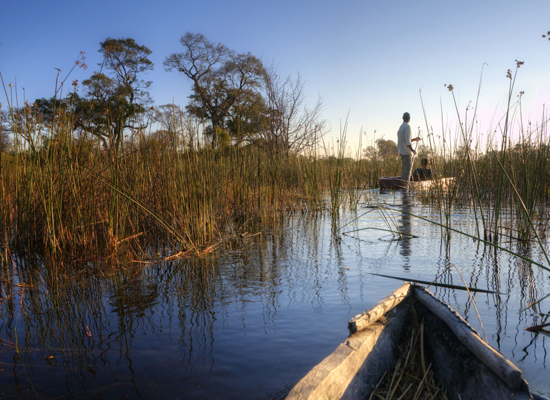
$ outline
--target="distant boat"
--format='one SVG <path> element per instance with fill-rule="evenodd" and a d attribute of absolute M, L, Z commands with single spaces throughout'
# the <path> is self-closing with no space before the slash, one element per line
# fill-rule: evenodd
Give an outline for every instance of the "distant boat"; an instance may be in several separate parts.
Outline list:
<path fill-rule="evenodd" d="M 399 358 L 398 346 L 410 342 L 411 326 L 422 324 L 421 343 L 423 368 L 432 371 L 434 381 L 445 394 L 444 398 L 460 400 L 475 399 L 545 399 L 539 396 L 531 394 L 520 370 L 511 362 L 480 338 L 477 332 L 459 315 L 420 285 L 405 283 L 404 285 L 378 303 L 375 307 L 351 319 L 348 327 L 351 333 L 348 339 L 297 383 L 287 396 L 287 400 L 352 399 L 368 399 L 386 373 L 391 377 Z"/>
<path fill-rule="evenodd" d="M 409 181 L 409 190 L 422 191 L 430 190 L 432 187 L 435 188 L 439 186 L 441 189 L 445 190 L 454 182 L 454 178 L 450 177 L 451 178 L 444 178 L 432 180 L 413 180 Z M 399 177 L 381 177 L 380 180 L 380 190 L 399 190 L 406 189 L 407 182 Z"/>

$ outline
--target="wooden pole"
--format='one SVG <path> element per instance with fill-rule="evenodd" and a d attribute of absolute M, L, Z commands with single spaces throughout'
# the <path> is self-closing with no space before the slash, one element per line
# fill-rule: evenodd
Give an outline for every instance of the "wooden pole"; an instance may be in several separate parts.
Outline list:
<path fill-rule="evenodd" d="M 406 190 L 408 193 L 409 189 L 409 185 L 412 173 L 412 169 L 413 169 L 415 154 L 417 146 L 418 148 L 418 144 L 417 142 L 414 151 L 415 152 L 411 152 L 411 163 L 410 167 L 407 181 L 406 186 Z"/>

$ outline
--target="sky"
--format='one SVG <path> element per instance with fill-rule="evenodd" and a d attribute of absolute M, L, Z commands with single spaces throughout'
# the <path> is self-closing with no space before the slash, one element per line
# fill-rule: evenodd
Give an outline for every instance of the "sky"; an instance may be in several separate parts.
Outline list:
<path fill-rule="evenodd" d="M 550 42 L 541 36 L 550 30 L 550 0 L 448 1 L 443 0 L 409 2 L 398 0 L 372 1 L 285 0 L 273 1 L 215 0 L 97 1 L 24 0 L 12 1 L 2 0 L 2 21 L 0 25 L 0 72 L 13 101 L 16 86 L 18 101 L 53 97 L 58 69 L 63 80 L 83 51 L 89 69 L 74 68 L 66 82 L 88 78 L 101 62 L 98 44 L 108 38 L 131 38 L 150 49 L 154 68 L 145 79 L 153 81 L 150 92 L 156 105 L 171 103 L 186 106 L 192 83 L 181 74 L 164 71 L 163 60 L 171 54 L 185 51 L 178 40 L 187 32 L 204 34 L 210 41 L 222 43 L 238 52 L 250 52 L 268 64 L 273 63 L 281 75 L 302 76 L 311 106 L 320 96 L 324 105 L 323 117 L 328 121 L 327 143 L 336 143 L 347 120 L 348 152 L 355 153 L 360 141 L 363 147 L 381 137 L 394 140 L 404 111 L 411 113 L 411 130 L 425 138 L 428 129 L 441 136 L 443 129 L 455 134 L 458 120 L 453 99 L 454 94 L 462 121 L 475 104 L 481 81 L 476 131 L 485 135 L 494 130 L 506 111 L 510 80 L 505 77 L 507 69 L 516 70 L 516 60 L 525 61 L 518 72 L 512 96 L 514 103 L 522 90 L 522 114 L 525 121 L 541 124 L 544 104 L 550 102 Z M 7 99 L 1 87 L 0 100 L 5 110 Z M 448 91 L 444 84 L 453 84 L 453 93 Z M 427 119 L 423 114 L 420 90 Z"/>

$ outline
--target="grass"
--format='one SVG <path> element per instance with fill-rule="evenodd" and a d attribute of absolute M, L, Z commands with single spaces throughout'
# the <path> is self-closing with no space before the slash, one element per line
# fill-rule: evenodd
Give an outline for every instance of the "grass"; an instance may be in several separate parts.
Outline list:
<path fill-rule="evenodd" d="M 70 127 L 70 116 L 65 116 L 66 124 L 60 123 L 47 139 L 36 140 L 29 147 L 22 137 L 39 137 L 38 132 L 19 134 L 12 152 L 2 152 L 0 175 L 2 186 L 1 220 L 2 236 L 14 246 L 27 252 L 35 251 L 49 259 L 68 261 L 125 254 L 139 255 L 148 241 L 164 239 L 178 251 L 200 254 L 200 248 L 234 231 L 245 230 L 247 221 L 272 221 L 286 211 L 324 208 L 324 193 L 330 192 L 330 209 L 334 211 L 345 205 L 356 209 L 363 188 L 374 187 L 381 175 L 397 174 L 399 165 L 391 160 L 356 160 L 345 156 L 345 145 L 338 144 L 334 155 L 327 149 L 324 156 L 308 155 L 272 156 L 251 145 L 214 151 L 201 143 L 178 150 L 166 147 L 163 142 L 142 134 L 125 144 L 117 155 L 99 148 L 91 138 L 76 137 Z M 448 235 L 452 224 L 450 213 L 454 206 L 472 206 L 478 215 L 488 216 L 491 224 L 483 222 L 479 236 L 483 241 L 496 243 L 502 230 L 513 231 L 518 240 L 528 241 L 536 228 L 544 238 L 548 216 L 546 206 L 550 190 L 546 120 L 541 125 L 523 135 L 523 140 L 514 145 L 502 163 L 499 152 L 491 147 L 482 155 L 475 148 L 468 152 L 443 148 L 432 158 L 433 169 L 440 175 L 454 175 L 457 184 L 448 191 L 439 188 L 423 197 L 441 210 L 440 224 Z M 486 178 L 498 176 L 503 171 L 504 180 Z M 345 128 L 339 142 L 345 143 Z M 511 213 L 496 212 L 500 210 L 516 210 Z M 477 190 L 475 181 L 484 183 Z"/>
<path fill-rule="evenodd" d="M 247 229 L 247 224 L 254 222 L 276 221 L 287 211 L 329 209 L 335 214 L 345 202 L 347 196 L 349 206 L 356 209 L 364 187 L 377 181 L 379 177 L 368 172 L 374 169 L 371 164 L 346 157 L 346 127 L 334 156 L 327 153 L 322 158 L 314 147 L 309 154 L 294 154 L 251 144 L 235 147 L 227 146 L 214 150 L 196 133 L 203 128 L 200 121 L 190 119 L 182 121 L 176 143 L 160 136 L 136 132 L 117 148 L 103 148 L 96 138 L 75 127 L 76 116 L 62 109 L 55 111 L 56 118 L 50 127 L 41 123 L 43 117 L 26 102 L 24 107 L 15 107 L 11 99 L 8 109 L 13 128 L 13 147 L 0 151 L 0 177 L 1 183 L 0 226 L 4 248 L 9 247 L 22 253 L 38 254 L 45 263 L 77 263 L 84 260 L 113 260 L 143 258 L 147 247 L 154 243 L 163 242 L 179 255 L 199 255 L 221 239 Z M 323 201 L 327 189 L 331 194 L 330 206 Z"/>
<path fill-rule="evenodd" d="M 362 157 L 361 138 L 353 159 L 349 157 L 347 123 L 342 126 L 337 143 L 323 143 L 322 149 L 313 148 L 306 154 L 293 154 L 250 144 L 213 150 L 197 134 L 202 128 L 199 121 L 189 119 L 181 122 L 175 142 L 141 131 L 130 137 L 117 149 L 104 149 L 95 139 L 74 128 L 76 116 L 58 109 L 56 121 L 47 130 L 40 122 L 40 117 L 28 103 L 18 109 L 6 92 L 11 120 L 26 122 L 14 125 L 13 148 L 0 150 L 0 225 L 3 243 L 21 252 L 38 254 L 47 262 L 75 262 L 85 260 L 144 257 L 146 247 L 155 242 L 164 242 L 179 255 L 199 255 L 225 236 L 246 231 L 249 222 L 276 221 L 287 211 L 329 209 L 335 217 L 342 206 L 356 211 L 364 189 L 377 187 L 380 177 L 398 175 L 400 168 L 399 158 Z M 512 238 L 523 243 L 536 239 L 542 248 L 547 231 L 550 189 L 550 152 L 546 113 L 538 125 L 522 121 L 521 96 L 515 105 L 511 102 L 517 70 L 510 82 L 507 111 L 500 126 L 501 137 L 492 134 L 484 145 L 474 133 L 477 105 L 472 116 L 462 119 L 456 101 L 455 106 L 459 122 L 454 138 L 444 124 L 438 140 L 424 110 L 428 145 L 435 177 L 455 176 L 456 185 L 446 188 L 436 185 L 433 191 L 421 195 L 439 211 L 442 234 L 449 239 L 453 230 L 452 210 L 456 207 L 472 207 L 478 224 L 477 237 L 484 243 L 498 244 L 502 238 Z M 326 193 L 331 201 L 324 202 Z"/>

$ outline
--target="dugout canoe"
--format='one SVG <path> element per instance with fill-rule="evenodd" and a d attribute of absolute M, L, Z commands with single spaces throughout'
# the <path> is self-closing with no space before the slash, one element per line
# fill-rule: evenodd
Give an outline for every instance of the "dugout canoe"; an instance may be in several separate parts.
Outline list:
<path fill-rule="evenodd" d="M 429 189 L 434 188 L 441 187 L 442 190 L 446 190 L 454 181 L 454 178 L 450 177 L 451 178 L 443 178 L 435 180 L 427 180 L 417 181 L 413 180 L 409 181 L 409 190 L 422 191 L 431 190 Z M 382 177 L 379 182 L 381 190 L 399 190 L 406 189 L 406 184 L 407 182 L 399 177 Z"/>
<path fill-rule="evenodd" d="M 423 346 L 425 359 L 431 366 L 435 381 L 446 394 L 448 399 L 539 399 L 545 398 L 530 393 L 527 382 L 523 379 L 521 370 L 483 340 L 478 334 L 462 317 L 420 285 L 406 283 L 374 307 L 349 321 L 350 337 L 297 383 L 287 396 L 286 400 L 357 399 L 367 399 L 385 373 L 393 373 L 399 354 L 398 345 L 407 339 L 402 336 L 415 319 L 423 321 Z"/>

